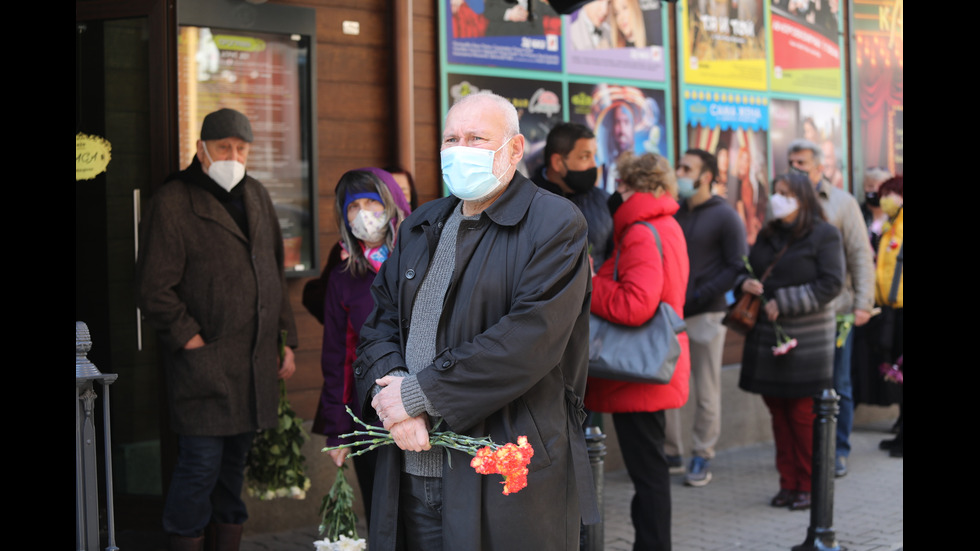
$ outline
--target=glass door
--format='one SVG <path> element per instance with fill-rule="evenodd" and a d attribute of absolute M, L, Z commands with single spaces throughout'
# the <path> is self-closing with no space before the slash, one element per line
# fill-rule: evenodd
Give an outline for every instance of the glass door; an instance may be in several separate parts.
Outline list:
<path fill-rule="evenodd" d="M 140 204 L 154 182 L 161 182 L 172 146 L 167 122 L 168 87 L 159 84 L 167 82 L 166 24 L 164 1 L 131 2 L 124 7 L 129 13 L 118 13 L 117 2 L 76 2 L 76 138 L 104 140 L 110 149 L 110 159 L 104 171 L 88 179 L 76 179 L 76 320 L 88 324 L 93 343 L 89 358 L 102 372 L 120 375 L 111 388 L 111 434 L 114 507 L 117 534 L 132 530 L 159 530 L 165 484 L 164 473 L 169 472 L 173 447 L 168 433 L 163 379 L 158 358 L 154 331 L 142 324 L 136 301 L 134 274 Z M 101 470 L 106 458 L 99 457 Z M 105 511 L 99 514 L 105 524 Z"/>

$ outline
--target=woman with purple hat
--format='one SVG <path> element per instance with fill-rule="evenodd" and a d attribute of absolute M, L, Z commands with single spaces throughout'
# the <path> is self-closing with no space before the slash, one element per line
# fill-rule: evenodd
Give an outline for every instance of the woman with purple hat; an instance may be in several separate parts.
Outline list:
<path fill-rule="evenodd" d="M 335 190 L 335 212 L 341 238 L 331 257 L 335 262 L 328 261 L 322 312 L 324 326 L 321 365 L 324 381 L 312 431 L 327 436 L 326 446 L 336 446 L 345 442 L 339 436 L 356 429 L 345 409 L 348 405 L 353 411 L 361 411 L 355 393 L 352 367 L 359 333 L 362 325 L 374 306 L 370 288 L 380 267 L 392 249 L 398 226 L 410 212 L 410 208 L 398 184 L 389 172 L 370 167 L 346 172 L 340 179 Z M 368 521 L 374 471 L 375 451 L 353 458 Z M 336 465 L 342 465 L 350 450 L 342 449 L 328 452 Z"/>

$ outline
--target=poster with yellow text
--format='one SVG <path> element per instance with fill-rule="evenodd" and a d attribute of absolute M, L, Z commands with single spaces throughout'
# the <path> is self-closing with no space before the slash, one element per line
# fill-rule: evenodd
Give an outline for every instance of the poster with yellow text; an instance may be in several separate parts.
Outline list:
<path fill-rule="evenodd" d="M 755 90 L 765 90 L 767 86 L 765 24 L 763 0 L 683 0 L 679 5 L 682 23 L 683 56 L 681 60 L 686 84 L 704 85 Z"/>

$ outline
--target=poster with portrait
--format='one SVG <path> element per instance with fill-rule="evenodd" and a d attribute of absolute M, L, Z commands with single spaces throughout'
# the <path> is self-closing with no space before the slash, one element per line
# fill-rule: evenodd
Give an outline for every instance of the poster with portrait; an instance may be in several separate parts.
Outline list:
<path fill-rule="evenodd" d="M 715 194 L 725 197 L 735 208 L 744 223 L 749 244 L 753 244 L 764 223 L 769 194 L 769 180 L 767 146 L 769 123 L 769 106 L 767 97 L 753 94 L 692 89 L 684 92 L 684 117 L 687 135 L 687 147 L 707 150 L 717 156 L 719 173 L 713 190 Z"/>
<path fill-rule="evenodd" d="M 854 24 L 852 28 L 855 36 L 853 81 L 858 101 L 851 115 L 858 120 L 859 134 L 855 136 L 854 143 L 862 162 L 861 170 L 870 167 L 882 167 L 894 174 L 903 174 L 904 48 L 903 0 L 855 0 L 852 4 Z"/>
<path fill-rule="evenodd" d="M 520 130 L 526 140 L 523 160 L 517 169 L 524 175 L 530 177 L 544 166 L 543 151 L 547 135 L 554 126 L 563 120 L 562 106 L 561 83 L 544 81 L 473 75 L 455 74 L 449 73 L 447 77 L 447 105 L 449 106 L 465 96 L 482 91 L 489 91 L 509 99 L 518 111 Z"/>
<path fill-rule="evenodd" d="M 445 28 L 447 58 L 449 63 L 556 71 L 561 71 L 561 16 L 544 0 L 444 0 L 446 9 Z"/>
<path fill-rule="evenodd" d="M 663 39 L 663 11 L 660 0 L 593 0 L 565 18 L 565 31 L 566 71 L 571 74 L 663 81 L 665 77 L 665 69 Z"/>
<path fill-rule="evenodd" d="M 771 11 L 772 56 L 771 89 L 777 91 L 836 97 L 840 97 L 842 78 L 839 37 L 839 23 L 840 17 L 839 0 L 772 0 Z"/>
<path fill-rule="evenodd" d="M 843 151 L 842 106 L 839 102 L 814 100 L 791 100 L 773 99 L 770 108 L 770 128 L 772 149 L 773 169 L 774 175 L 788 172 L 788 147 L 794 139 L 805 139 L 814 143 L 820 148 L 822 169 L 824 177 L 838 188 L 846 189 L 845 151 Z"/>
<path fill-rule="evenodd" d="M 598 184 L 610 194 L 615 192 L 618 174 L 615 163 L 617 157 L 625 151 L 632 151 L 639 154 L 650 152 L 668 157 L 666 131 L 664 119 L 665 109 L 665 92 L 661 90 L 640 88 L 610 83 L 592 84 L 568 83 L 569 103 L 569 121 L 586 125 L 596 134 L 598 148 L 596 161 L 600 172 Z"/>
<path fill-rule="evenodd" d="M 681 16 L 681 28 L 683 51 L 680 63 L 683 67 L 684 83 L 755 90 L 765 90 L 767 85 L 765 21 L 763 0 L 743 0 L 736 2 L 729 0 L 682 0 L 678 6 Z"/>

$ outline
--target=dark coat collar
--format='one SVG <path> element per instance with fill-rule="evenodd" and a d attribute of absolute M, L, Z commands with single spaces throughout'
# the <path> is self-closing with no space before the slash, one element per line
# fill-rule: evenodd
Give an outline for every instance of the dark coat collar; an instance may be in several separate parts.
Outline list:
<path fill-rule="evenodd" d="M 491 221 L 502 226 L 514 226 L 524 219 L 532 201 L 539 188 L 518 171 L 514 176 L 499 198 L 490 205 L 484 212 Z M 412 226 L 413 231 L 424 225 L 432 226 L 447 219 L 461 201 L 454 196 L 449 196 L 420 207 L 417 212 L 419 216 Z"/>
<path fill-rule="evenodd" d="M 246 174 L 242 182 L 235 187 L 231 193 L 227 192 L 211 180 L 202 170 L 196 157 L 188 168 L 179 173 L 175 179 L 184 181 L 187 185 L 192 211 L 199 217 L 212 220 L 244 241 L 249 242 L 254 235 L 256 225 L 261 222 L 254 219 L 255 213 L 259 212 L 261 207 L 254 185 L 258 182 Z M 208 182 L 218 187 L 218 191 L 226 193 L 230 202 L 236 196 L 240 197 L 243 202 L 250 232 L 253 236 L 245 236 L 241 229 L 228 212 L 217 195 L 207 186 Z"/>

